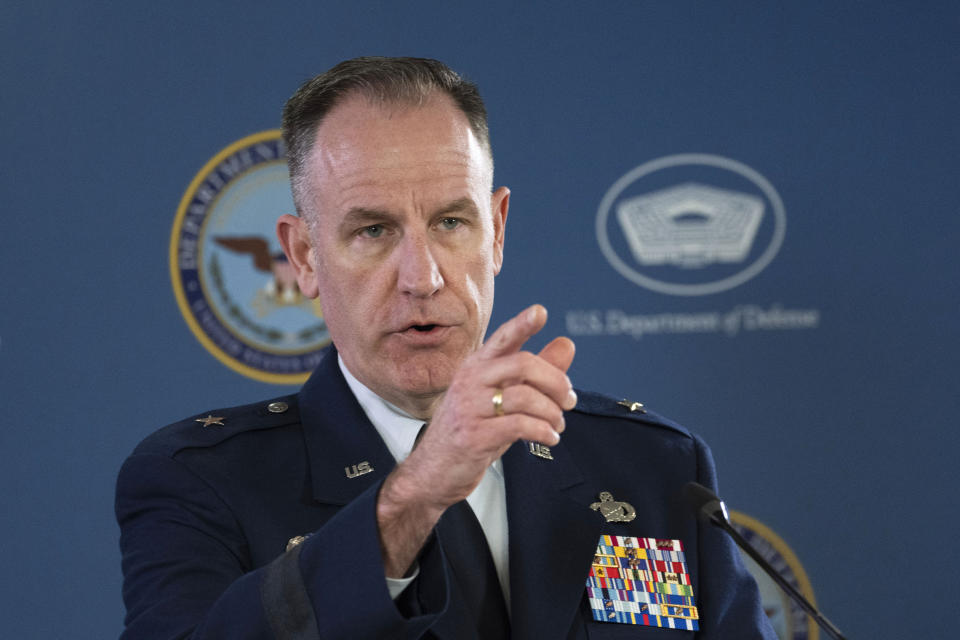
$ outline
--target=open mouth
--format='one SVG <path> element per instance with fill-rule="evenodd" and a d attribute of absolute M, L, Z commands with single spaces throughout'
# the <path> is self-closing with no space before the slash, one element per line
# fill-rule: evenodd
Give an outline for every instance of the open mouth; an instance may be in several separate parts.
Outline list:
<path fill-rule="evenodd" d="M 428 324 L 424 325 L 414 325 L 410 328 L 419 332 L 427 332 L 431 331 L 439 325 L 433 324 Z"/>

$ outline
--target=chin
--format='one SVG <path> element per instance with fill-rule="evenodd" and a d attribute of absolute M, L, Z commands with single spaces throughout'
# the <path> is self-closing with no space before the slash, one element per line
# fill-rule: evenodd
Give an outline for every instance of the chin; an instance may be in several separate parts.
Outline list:
<path fill-rule="evenodd" d="M 391 363 L 392 372 L 396 383 L 395 387 L 416 396 L 424 396 L 442 393 L 448 388 L 456 371 L 462 362 L 464 358 L 451 358 L 441 353 L 425 353 L 413 355 Z"/>

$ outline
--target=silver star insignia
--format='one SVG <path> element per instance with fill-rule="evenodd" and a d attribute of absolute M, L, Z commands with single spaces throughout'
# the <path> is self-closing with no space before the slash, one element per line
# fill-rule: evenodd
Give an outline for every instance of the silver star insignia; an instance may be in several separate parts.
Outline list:
<path fill-rule="evenodd" d="M 642 413 L 646 412 L 643 404 L 639 402 L 635 402 L 624 399 L 624 400 L 617 402 L 618 405 L 627 408 L 630 412 L 634 412 L 639 411 Z"/>

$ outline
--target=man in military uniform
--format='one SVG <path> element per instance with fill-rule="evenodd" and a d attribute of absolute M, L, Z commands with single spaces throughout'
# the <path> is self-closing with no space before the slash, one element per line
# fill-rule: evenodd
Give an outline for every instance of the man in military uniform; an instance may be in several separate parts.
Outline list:
<path fill-rule="evenodd" d="M 574 390 L 566 373 L 574 356 L 573 342 L 560 336 L 534 355 L 521 349 L 546 323 L 546 309 L 534 304 L 498 328 L 484 342 L 502 259 L 510 192 L 493 188 L 493 164 L 484 106 L 475 88 L 436 60 L 366 58 L 344 62 L 300 87 L 284 110 L 284 134 L 298 216 L 281 216 L 276 230 L 303 294 L 320 300 L 334 345 L 299 394 L 247 406 L 213 411 L 165 428 L 146 439 L 123 465 L 117 489 L 128 638 L 622 638 L 631 637 L 772 638 L 751 580 L 723 534 L 700 525 L 679 497 L 686 481 L 716 484 L 709 450 L 696 436 L 640 406 Z M 587 590 L 588 575 L 598 589 L 618 568 L 591 568 L 603 540 L 630 541 L 655 538 L 667 551 L 644 549 L 652 577 L 660 557 L 685 581 L 677 602 L 651 588 L 641 614 Z"/>

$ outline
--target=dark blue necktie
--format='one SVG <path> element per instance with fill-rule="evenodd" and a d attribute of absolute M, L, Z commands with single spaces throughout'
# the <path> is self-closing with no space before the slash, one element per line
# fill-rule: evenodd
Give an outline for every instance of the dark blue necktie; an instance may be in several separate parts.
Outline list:
<path fill-rule="evenodd" d="M 453 573 L 454 582 L 462 597 L 467 610 L 472 614 L 477 636 L 483 640 L 507 640 L 510 636 L 510 626 L 504 598 L 491 553 L 481 526 L 469 504 L 464 499 L 445 510 L 436 528 L 438 539 Z M 426 424 L 418 436 L 422 435 Z"/>

